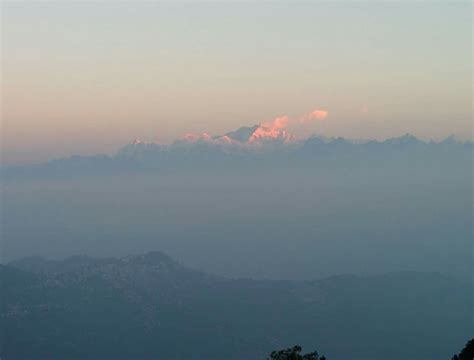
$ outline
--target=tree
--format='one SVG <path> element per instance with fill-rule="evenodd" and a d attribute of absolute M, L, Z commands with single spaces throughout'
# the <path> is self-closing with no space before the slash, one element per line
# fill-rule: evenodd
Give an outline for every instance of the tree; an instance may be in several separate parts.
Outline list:
<path fill-rule="evenodd" d="M 458 355 L 454 355 L 451 360 L 474 360 L 474 339 L 469 340 L 463 349 Z"/>
<path fill-rule="evenodd" d="M 326 360 L 325 356 L 319 357 L 317 351 L 302 355 L 300 354 L 302 350 L 301 346 L 297 345 L 293 347 L 285 350 L 273 351 L 270 355 L 269 360 Z"/>

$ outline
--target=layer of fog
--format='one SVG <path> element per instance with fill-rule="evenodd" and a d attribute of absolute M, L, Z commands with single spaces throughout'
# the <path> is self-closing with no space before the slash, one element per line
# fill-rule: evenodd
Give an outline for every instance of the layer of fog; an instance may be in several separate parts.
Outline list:
<path fill-rule="evenodd" d="M 118 256 L 160 249 L 188 266 L 214 273 L 234 277 L 308 279 L 343 273 L 367 274 L 409 270 L 437 271 L 467 278 L 472 275 L 472 172 L 467 166 L 455 174 L 439 172 L 406 173 L 332 171 L 328 172 L 276 171 L 256 174 L 192 173 L 176 175 L 129 175 L 93 177 L 74 179 L 9 182 L 2 184 L 2 261 L 6 262 L 17 258 L 34 255 L 56 258 L 79 254 L 98 256 Z"/>

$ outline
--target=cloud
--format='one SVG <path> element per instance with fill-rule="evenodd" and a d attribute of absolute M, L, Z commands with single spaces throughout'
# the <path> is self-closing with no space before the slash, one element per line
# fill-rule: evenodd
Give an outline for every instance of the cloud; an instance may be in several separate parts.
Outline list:
<path fill-rule="evenodd" d="M 257 128 L 250 138 L 248 142 L 253 143 L 259 140 L 267 138 L 270 139 L 279 139 L 285 142 L 288 142 L 294 139 L 294 136 L 288 133 L 285 129 L 288 125 L 302 123 L 308 123 L 314 121 L 321 120 L 325 119 L 328 115 L 328 111 L 324 110 L 317 109 L 299 117 L 290 118 L 289 116 L 284 116 L 278 117 L 271 121 L 263 123 Z"/>
<path fill-rule="evenodd" d="M 306 123 L 309 122 L 316 120 L 321 120 L 325 119 L 328 115 L 329 114 L 328 111 L 324 110 L 315 110 L 303 116 L 300 120 L 300 122 Z"/>

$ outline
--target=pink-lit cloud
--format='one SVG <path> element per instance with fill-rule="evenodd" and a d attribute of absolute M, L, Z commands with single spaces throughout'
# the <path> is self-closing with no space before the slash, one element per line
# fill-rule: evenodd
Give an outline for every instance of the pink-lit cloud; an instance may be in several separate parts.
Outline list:
<path fill-rule="evenodd" d="M 270 139 L 280 139 L 285 142 L 288 142 L 294 139 L 294 136 L 288 133 L 285 129 L 288 125 L 300 123 L 308 123 L 314 121 L 321 120 L 325 119 L 328 115 L 328 111 L 316 109 L 316 110 L 298 117 L 291 118 L 288 116 L 284 116 L 278 117 L 271 121 L 263 123 L 257 128 L 250 138 L 248 142 L 253 143 L 259 140 L 267 138 Z"/>
<path fill-rule="evenodd" d="M 317 120 L 321 120 L 325 119 L 328 115 L 328 111 L 322 110 L 315 110 L 310 113 L 307 114 L 300 118 L 300 122 L 306 123 L 309 122 Z"/>

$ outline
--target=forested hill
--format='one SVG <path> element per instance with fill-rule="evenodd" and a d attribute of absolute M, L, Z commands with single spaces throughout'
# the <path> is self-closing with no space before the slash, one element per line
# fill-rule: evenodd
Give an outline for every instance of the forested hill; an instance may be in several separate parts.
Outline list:
<path fill-rule="evenodd" d="M 0 267 L 1 292 L 2 296 L 1 317 L 2 334 L 0 355 L 2 359 L 37 358 L 156 358 L 179 359 L 264 359 L 273 350 L 300 343 L 305 349 L 320 349 L 329 360 L 448 359 L 472 334 L 472 287 L 439 274 L 410 272 L 368 277 L 338 276 L 307 282 L 271 281 L 256 281 L 248 279 L 227 279 L 188 269 L 162 253 L 153 252 L 148 254 L 119 258 L 97 259 L 79 256 L 60 261 L 50 261 L 39 258 L 26 258 Z"/>

